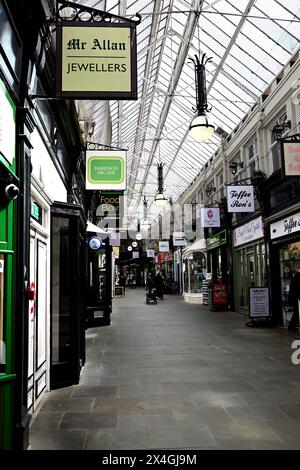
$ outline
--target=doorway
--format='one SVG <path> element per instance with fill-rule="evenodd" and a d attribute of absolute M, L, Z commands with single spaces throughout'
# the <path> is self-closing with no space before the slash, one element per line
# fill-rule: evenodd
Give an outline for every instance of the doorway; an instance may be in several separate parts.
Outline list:
<path fill-rule="evenodd" d="M 42 398 L 48 387 L 48 381 L 49 361 L 48 356 L 49 324 L 47 302 L 48 289 L 47 278 L 47 240 L 43 237 L 35 232 L 31 231 L 30 242 L 30 276 L 29 287 L 32 292 L 35 292 L 35 298 L 29 301 L 28 330 L 28 411 L 33 412 Z"/>

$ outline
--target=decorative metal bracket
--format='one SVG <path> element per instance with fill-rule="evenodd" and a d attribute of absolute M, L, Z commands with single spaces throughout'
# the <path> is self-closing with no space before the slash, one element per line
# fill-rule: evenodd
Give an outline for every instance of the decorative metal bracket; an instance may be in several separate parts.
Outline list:
<path fill-rule="evenodd" d="M 80 4 L 65 0 L 58 0 L 56 5 L 54 17 L 49 21 L 54 24 L 59 22 L 66 21 L 90 22 L 99 23 L 104 23 L 109 25 L 111 23 L 122 23 L 131 24 L 134 26 L 140 24 L 142 18 L 140 14 L 136 13 L 133 18 L 129 19 L 107 12 L 99 10 L 95 8 Z M 71 9 L 71 13 L 66 9 Z"/>
<path fill-rule="evenodd" d="M 97 150 L 101 151 L 99 150 L 116 151 L 114 150 L 121 151 L 128 151 L 128 149 L 123 149 L 123 148 L 106 145 L 104 144 L 87 141 L 86 141 L 84 146 L 84 150 L 92 150 L 90 151 Z"/>

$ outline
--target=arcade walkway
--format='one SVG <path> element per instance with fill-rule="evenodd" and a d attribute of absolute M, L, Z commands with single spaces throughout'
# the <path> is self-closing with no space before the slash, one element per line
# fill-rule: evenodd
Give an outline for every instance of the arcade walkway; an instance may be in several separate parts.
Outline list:
<path fill-rule="evenodd" d="M 111 327 L 87 330 L 87 363 L 83 371 L 80 385 L 49 393 L 34 420 L 30 430 L 31 449 L 275 449 L 300 449 L 300 367 L 291 364 L 291 342 L 300 337 L 285 330 L 268 328 L 259 329 L 246 327 L 247 318 L 233 312 L 210 312 L 207 307 L 186 304 L 179 296 L 168 296 L 157 305 L 145 306 L 143 290 L 127 290 L 126 297 L 114 299 Z"/>

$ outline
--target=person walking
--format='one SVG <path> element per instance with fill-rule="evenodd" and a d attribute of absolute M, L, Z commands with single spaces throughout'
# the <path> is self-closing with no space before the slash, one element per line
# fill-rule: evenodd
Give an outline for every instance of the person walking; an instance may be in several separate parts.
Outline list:
<path fill-rule="evenodd" d="M 295 331 L 298 329 L 299 323 L 299 310 L 300 288 L 300 272 L 298 271 L 297 271 L 292 278 L 290 284 L 288 299 L 288 303 L 293 307 L 293 314 L 288 326 L 289 331 L 290 330 Z"/>

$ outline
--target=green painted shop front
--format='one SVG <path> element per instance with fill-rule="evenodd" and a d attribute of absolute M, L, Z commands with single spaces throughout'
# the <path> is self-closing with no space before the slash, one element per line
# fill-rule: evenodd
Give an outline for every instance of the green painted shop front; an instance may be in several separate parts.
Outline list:
<path fill-rule="evenodd" d="M 0 122 L 0 449 L 9 449 L 13 447 L 14 399 L 15 370 L 14 357 L 15 315 L 16 286 L 15 251 L 16 229 L 16 215 L 14 197 L 13 191 L 15 188 L 11 185 L 17 185 L 15 153 L 15 130 L 16 108 L 2 81 L 0 81 L 0 118 L 3 118 Z M 5 124 L 3 121 L 5 114 Z M 9 133 L 7 127 L 9 125 Z"/>

